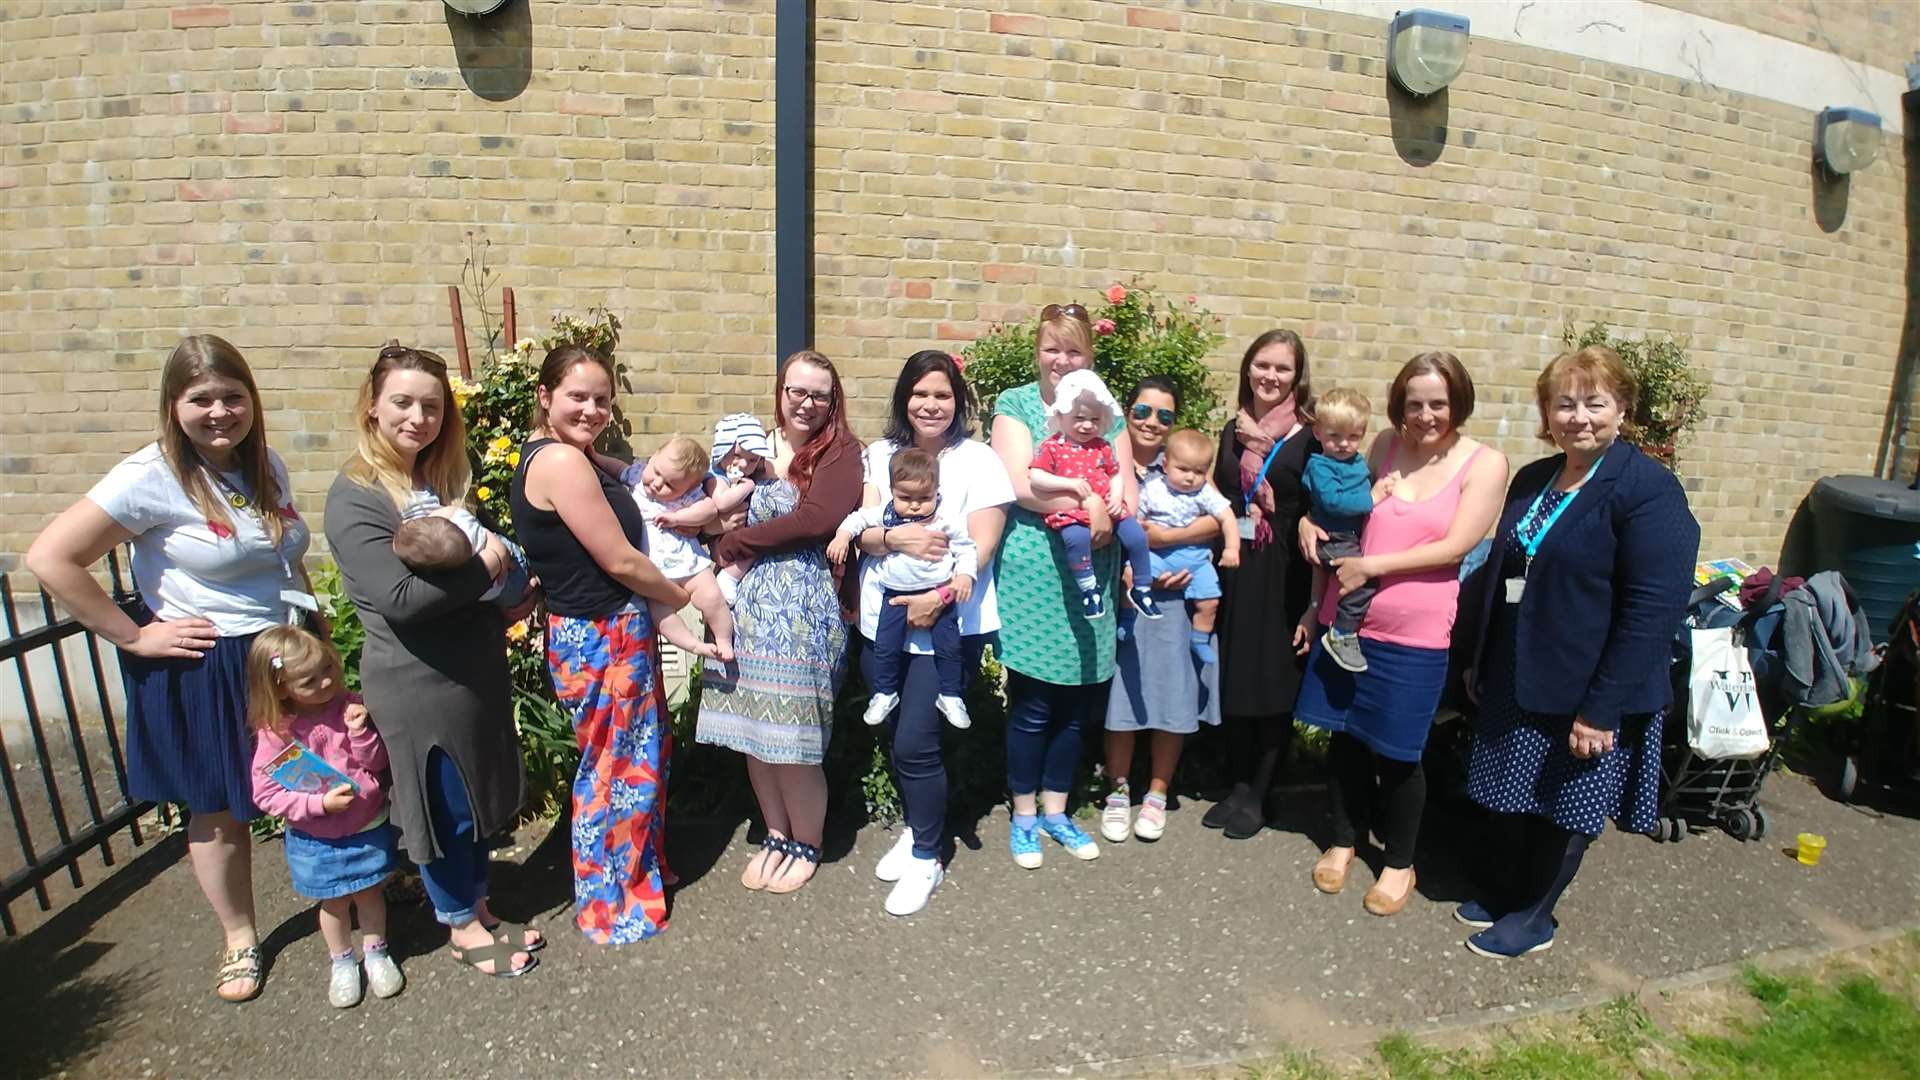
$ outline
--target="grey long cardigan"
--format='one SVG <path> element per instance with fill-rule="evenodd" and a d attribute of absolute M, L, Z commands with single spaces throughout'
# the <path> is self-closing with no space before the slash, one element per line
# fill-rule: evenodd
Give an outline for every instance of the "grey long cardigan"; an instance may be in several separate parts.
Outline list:
<path fill-rule="evenodd" d="M 440 857 L 428 813 L 426 773 L 430 752 L 437 747 L 449 755 L 463 776 L 479 839 L 510 826 L 524 798 L 525 780 L 511 709 L 503 617 L 497 606 L 477 600 L 491 582 L 479 557 L 445 574 L 415 574 L 392 553 L 392 540 L 402 518 L 386 491 L 365 486 L 341 473 L 330 488 L 325 511 L 325 531 L 348 595 L 359 612 L 367 634 L 361 667 L 364 698 L 372 720 L 386 745 L 391 766 L 390 817 L 401 834 L 402 849 L 418 864 Z"/>

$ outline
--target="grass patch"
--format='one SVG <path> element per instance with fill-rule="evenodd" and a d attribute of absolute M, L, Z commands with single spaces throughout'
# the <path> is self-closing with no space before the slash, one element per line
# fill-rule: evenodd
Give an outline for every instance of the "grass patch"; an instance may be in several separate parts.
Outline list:
<path fill-rule="evenodd" d="M 1641 1000 L 1626 994 L 1603 1006 L 1574 1014 L 1539 1018 L 1465 1036 L 1467 1044 L 1444 1048 L 1397 1033 L 1379 1041 L 1370 1057 L 1324 1058 L 1297 1050 L 1238 1071 L 1247 1080 L 1333 1080 L 1357 1076 L 1412 1080 L 1608 1080 L 1619 1077 L 1646 1080 L 1784 1080 L 1815 1076 L 1868 1080 L 1906 1080 L 1920 1076 L 1920 937 L 1920 933 L 1789 973 L 1745 969 L 1737 984 L 1691 988 L 1663 995 L 1653 1003 L 1659 1015 L 1685 1018 L 1668 1029 L 1655 1020 Z"/>

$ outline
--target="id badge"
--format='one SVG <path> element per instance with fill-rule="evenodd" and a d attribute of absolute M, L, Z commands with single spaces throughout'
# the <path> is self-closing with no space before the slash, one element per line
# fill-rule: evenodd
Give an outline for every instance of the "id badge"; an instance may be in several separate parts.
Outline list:
<path fill-rule="evenodd" d="M 1526 581 L 1525 577 L 1514 577 L 1505 580 L 1505 602 L 1509 604 L 1518 604 L 1522 598 Z"/>
<path fill-rule="evenodd" d="M 317 600 L 312 594 L 296 588 L 289 588 L 281 590 L 280 601 L 288 606 L 289 624 L 298 624 L 301 620 L 300 612 L 316 613 L 320 610 Z"/>
<path fill-rule="evenodd" d="M 1251 517 L 1239 517 L 1238 522 L 1238 529 L 1241 540 L 1254 541 L 1256 534 L 1256 523 Z"/>

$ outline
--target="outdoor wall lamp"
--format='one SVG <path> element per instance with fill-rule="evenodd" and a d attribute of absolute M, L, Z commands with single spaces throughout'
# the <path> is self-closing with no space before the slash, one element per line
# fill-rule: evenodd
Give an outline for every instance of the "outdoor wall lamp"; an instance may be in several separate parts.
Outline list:
<path fill-rule="evenodd" d="M 444 0 L 447 7 L 461 14 L 471 16 L 485 16 L 504 6 L 507 0 Z"/>
<path fill-rule="evenodd" d="M 1814 145 L 1815 158 L 1830 172 L 1837 175 L 1846 175 L 1868 166 L 1876 159 L 1880 147 L 1882 123 L 1878 114 L 1854 107 L 1830 106 L 1817 115 Z"/>
<path fill-rule="evenodd" d="M 1469 38 L 1470 21 L 1467 17 L 1423 9 L 1397 12 L 1389 26 L 1389 72 L 1396 82 L 1411 94 L 1424 97 L 1445 88 L 1464 68 Z"/>

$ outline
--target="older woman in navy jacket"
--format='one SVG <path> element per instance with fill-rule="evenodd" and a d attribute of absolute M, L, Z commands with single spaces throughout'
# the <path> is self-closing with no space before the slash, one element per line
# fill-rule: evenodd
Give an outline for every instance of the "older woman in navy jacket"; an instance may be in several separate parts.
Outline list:
<path fill-rule="evenodd" d="M 1609 815 L 1634 832 L 1652 829 L 1658 798 L 1662 712 L 1671 704 L 1668 648 L 1684 613 L 1700 532 L 1677 479 L 1618 435 L 1633 410 L 1636 388 L 1616 352 L 1594 345 L 1552 360 L 1535 384 L 1543 437 L 1562 451 L 1519 470 L 1511 484 L 1483 582 L 1475 660 L 1466 680 L 1481 705 L 1469 781 L 1470 796 L 1497 815 L 1507 842 L 1489 846 L 1507 881 L 1484 881 L 1483 899 L 1462 904 L 1455 917 L 1481 929 L 1466 944 L 1480 956 L 1513 957 L 1549 948 L 1554 938 L 1553 908 Z"/>

